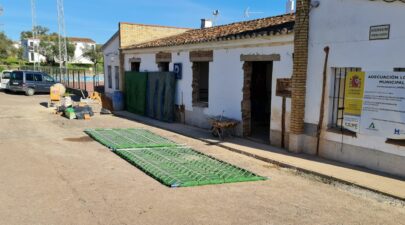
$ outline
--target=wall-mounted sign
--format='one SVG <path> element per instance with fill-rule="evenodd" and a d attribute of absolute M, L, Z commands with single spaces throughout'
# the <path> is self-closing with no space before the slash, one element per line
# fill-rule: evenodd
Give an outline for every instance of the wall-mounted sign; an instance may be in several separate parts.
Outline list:
<path fill-rule="evenodd" d="M 377 26 L 371 26 L 370 29 L 369 36 L 369 40 L 382 40 L 389 39 L 390 37 L 390 25 L 379 25 Z"/>
<path fill-rule="evenodd" d="M 173 71 L 175 74 L 176 79 L 181 80 L 182 78 L 182 63 L 174 63 L 174 66 Z"/>
<path fill-rule="evenodd" d="M 386 137 L 392 139 L 405 139 L 405 72 L 350 72 L 346 78 L 345 100 L 344 107 L 344 121 L 343 126 L 347 129 L 362 134 Z"/>
<path fill-rule="evenodd" d="M 291 93 L 292 89 L 291 79 L 289 78 L 283 78 L 281 79 L 277 79 L 276 90 L 276 96 L 285 97 L 291 97 Z"/>

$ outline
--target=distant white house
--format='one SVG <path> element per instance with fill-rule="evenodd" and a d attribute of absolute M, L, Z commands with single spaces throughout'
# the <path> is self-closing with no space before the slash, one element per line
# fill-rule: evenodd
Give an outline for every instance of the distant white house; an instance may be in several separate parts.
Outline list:
<path fill-rule="evenodd" d="M 40 43 L 40 41 L 39 39 L 29 38 L 21 41 L 21 45 L 23 48 L 24 49 L 23 54 L 23 58 L 27 60 L 27 61 L 31 63 L 38 62 L 42 62 L 46 61 L 46 58 L 42 55 L 35 51 L 34 49 L 38 47 Z"/>
<path fill-rule="evenodd" d="M 75 50 L 73 59 L 70 60 L 70 63 L 77 64 L 94 64 L 92 61 L 87 58 L 83 56 L 84 52 L 87 48 L 90 48 L 95 49 L 96 47 L 96 42 L 91 39 L 87 38 L 70 37 L 69 40 L 69 42 L 75 45 Z"/>
<path fill-rule="evenodd" d="M 13 42 L 13 47 L 16 49 L 20 49 L 21 47 L 21 43 L 19 42 Z"/>
<path fill-rule="evenodd" d="M 75 48 L 74 56 L 69 61 L 69 63 L 76 64 L 93 64 L 93 62 L 87 58 L 83 56 L 84 51 L 88 48 L 93 48 L 93 50 L 96 46 L 96 42 L 91 39 L 87 38 L 72 37 L 68 38 L 69 42 L 75 46 Z M 38 62 L 42 62 L 46 61 L 46 57 L 33 50 L 40 45 L 40 40 L 38 39 L 29 38 L 22 41 L 21 44 L 24 50 L 23 55 L 24 59 L 31 63 Z"/>

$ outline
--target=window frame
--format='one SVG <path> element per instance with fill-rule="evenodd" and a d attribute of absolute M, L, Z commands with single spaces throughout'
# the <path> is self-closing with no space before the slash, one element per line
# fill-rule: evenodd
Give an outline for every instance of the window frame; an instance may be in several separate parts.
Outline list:
<path fill-rule="evenodd" d="M 119 66 L 115 66 L 114 69 L 115 74 L 114 72 L 115 84 L 115 90 L 119 90 L 120 89 L 119 74 L 119 68 L 120 70 Z"/>
<path fill-rule="evenodd" d="M 329 102 L 330 100 L 330 116 L 328 128 L 331 130 L 338 130 L 342 133 L 349 135 L 355 134 L 355 132 L 347 130 L 343 126 L 344 108 L 346 83 L 346 79 L 348 72 L 356 71 L 357 72 L 362 71 L 362 67 L 332 67 L 331 69 L 332 73 L 330 85 L 331 90 L 330 91 Z M 343 83 L 343 87 L 341 86 Z"/>
<path fill-rule="evenodd" d="M 16 71 L 12 72 L 10 76 L 10 80 L 23 81 L 24 79 L 24 73 L 21 71 Z M 17 75 L 18 77 L 18 78 L 16 77 Z"/>
<path fill-rule="evenodd" d="M 209 98 L 210 78 L 210 61 L 194 61 L 193 64 L 193 75 L 192 73 L 193 79 L 193 105 L 196 106 L 207 108 L 209 105 Z M 205 93 L 203 94 L 207 96 L 203 100 L 201 97 L 202 93 L 202 89 L 200 85 L 201 83 L 201 69 L 203 64 L 206 64 L 203 66 L 207 66 L 207 91 L 206 95 Z"/>
<path fill-rule="evenodd" d="M 130 71 L 133 72 L 140 72 L 140 64 L 142 63 L 138 62 L 130 62 Z M 137 66 L 134 66 L 135 65 Z"/>
<path fill-rule="evenodd" d="M 33 73 L 25 73 L 25 79 L 26 83 L 27 81 L 31 82 L 34 82 L 35 80 L 34 76 L 36 75 Z M 32 79 L 29 79 L 30 78 Z"/>
<path fill-rule="evenodd" d="M 109 65 L 107 67 L 107 74 L 108 88 L 111 89 L 112 89 L 113 85 L 112 84 L 112 67 L 113 66 Z"/>
<path fill-rule="evenodd" d="M 37 82 L 43 82 L 44 81 L 43 76 L 41 73 L 35 73 L 34 76 L 34 81 Z M 40 77 L 40 80 L 37 80 L 38 77 Z"/>
<path fill-rule="evenodd" d="M 158 64 L 158 68 L 159 72 L 170 72 L 170 62 L 158 62 L 160 63 L 156 63 Z"/>

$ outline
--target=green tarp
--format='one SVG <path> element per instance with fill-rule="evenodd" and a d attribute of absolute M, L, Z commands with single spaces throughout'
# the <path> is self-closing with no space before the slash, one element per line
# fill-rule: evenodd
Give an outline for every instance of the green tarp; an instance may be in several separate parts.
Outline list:
<path fill-rule="evenodd" d="M 170 72 L 149 72 L 148 75 L 147 89 L 147 93 L 146 115 L 152 118 L 163 121 L 170 122 L 174 121 L 174 114 L 176 82 L 175 78 L 175 74 Z"/>
<path fill-rule="evenodd" d="M 128 111 L 136 114 L 145 115 L 146 105 L 146 89 L 147 85 L 148 73 L 146 72 L 126 72 L 125 75 L 125 90 L 126 106 Z"/>
<path fill-rule="evenodd" d="M 174 122 L 175 99 L 176 81 L 174 73 L 168 72 L 126 72 L 125 77 L 125 93 L 127 110 L 130 112 L 141 115 L 145 115 L 152 118 L 163 121 L 170 122 Z"/>

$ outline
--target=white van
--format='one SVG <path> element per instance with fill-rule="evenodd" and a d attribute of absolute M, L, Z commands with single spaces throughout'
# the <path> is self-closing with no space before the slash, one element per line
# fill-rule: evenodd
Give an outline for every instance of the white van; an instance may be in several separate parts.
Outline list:
<path fill-rule="evenodd" d="M 0 91 L 1 89 L 5 90 L 3 89 L 8 89 L 8 86 L 10 78 L 12 71 L 6 70 L 4 70 L 0 75 Z"/>

